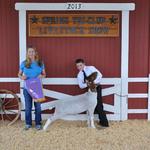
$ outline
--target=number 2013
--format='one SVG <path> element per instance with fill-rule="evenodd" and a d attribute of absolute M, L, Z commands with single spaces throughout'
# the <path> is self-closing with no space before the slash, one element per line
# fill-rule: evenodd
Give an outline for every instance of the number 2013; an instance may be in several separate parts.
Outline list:
<path fill-rule="evenodd" d="M 76 4 L 72 3 L 68 3 L 70 4 L 67 4 L 67 9 L 72 10 L 76 10 L 81 9 L 81 3 L 74 3 Z"/>

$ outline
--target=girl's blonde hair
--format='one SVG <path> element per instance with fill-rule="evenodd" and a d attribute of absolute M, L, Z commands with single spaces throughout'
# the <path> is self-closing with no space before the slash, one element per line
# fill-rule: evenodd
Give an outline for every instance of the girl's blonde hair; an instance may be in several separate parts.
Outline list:
<path fill-rule="evenodd" d="M 28 68 L 30 68 L 32 62 L 30 58 L 28 56 L 28 51 L 30 48 L 34 49 L 35 53 L 35 60 L 40 67 L 43 65 L 43 64 L 40 58 L 36 49 L 37 48 L 32 47 L 28 47 L 27 50 L 26 58 L 25 62 L 25 66 Z"/>

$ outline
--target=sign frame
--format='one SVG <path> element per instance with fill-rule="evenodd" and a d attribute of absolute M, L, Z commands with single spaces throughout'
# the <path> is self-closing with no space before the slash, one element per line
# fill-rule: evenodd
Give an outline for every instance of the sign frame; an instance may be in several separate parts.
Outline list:
<path fill-rule="evenodd" d="M 111 13 L 107 14 L 28 14 L 28 33 L 29 37 L 119 37 L 120 33 L 120 14 L 118 13 Z"/>

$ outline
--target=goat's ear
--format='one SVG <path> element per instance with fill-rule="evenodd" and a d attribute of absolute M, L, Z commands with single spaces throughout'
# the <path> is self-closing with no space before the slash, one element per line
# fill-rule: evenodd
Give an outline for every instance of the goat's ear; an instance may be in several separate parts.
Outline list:
<path fill-rule="evenodd" d="M 92 81 L 94 81 L 97 77 L 97 72 L 94 72 L 92 76 Z"/>
<path fill-rule="evenodd" d="M 91 81 L 94 81 L 95 80 L 97 76 L 97 72 L 93 72 L 89 77 L 88 75 L 88 79 Z"/>

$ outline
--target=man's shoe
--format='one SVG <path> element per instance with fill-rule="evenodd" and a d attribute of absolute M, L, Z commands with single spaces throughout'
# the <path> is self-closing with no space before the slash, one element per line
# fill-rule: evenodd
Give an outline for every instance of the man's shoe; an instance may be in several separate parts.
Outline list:
<path fill-rule="evenodd" d="M 104 127 L 109 127 L 109 125 L 108 121 L 101 122 L 101 120 L 99 124 Z"/>
<path fill-rule="evenodd" d="M 29 125 L 25 125 L 25 126 L 24 130 L 28 130 L 33 126 Z"/>
<path fill-rule="evenodd" d="M 42 125 L 37 125 L 34 127 L 38 130 L 42 130 Z"/>

